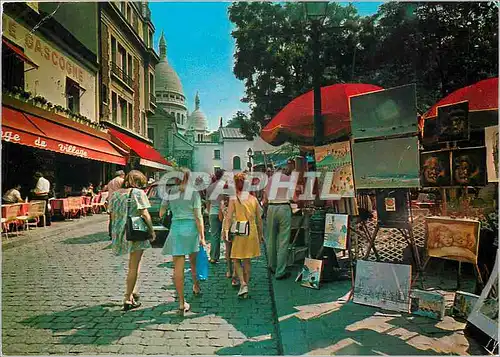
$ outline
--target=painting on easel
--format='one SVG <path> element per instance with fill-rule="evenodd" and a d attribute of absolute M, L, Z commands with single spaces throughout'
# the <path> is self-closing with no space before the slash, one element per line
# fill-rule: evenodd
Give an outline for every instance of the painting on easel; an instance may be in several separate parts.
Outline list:
<path fill-rule="evenodd" d="M 480 222 L 475 220 L 463 219 L 455 219 L 444 217 L 426 217 L 427 235 L 427 249 L 429 257 L 433 257 L 477 264 L 478 246 L 479 238 Z"/>
<path fill-rule="evenodd" d="M 421 154 L 421 181 L 422 187 L 436 187 L 451 186 L 450 157 L 450 151 L 436 151 L 434 152 L 425 152 Z"/>
<path fill-rule="evenodd" d="M 468 114 L 469 110 L 469 106 L 467 101 L 459 103 L 443 106 L 438 108 L 437 126 L 438 132 L 439 142 L 445 142 L 469 140 L 469 119 Z"/>
<path fill-rule="evenodd" d="M 409 223 L 409 212 L 408 189 L 377 189 L 376 192 L 377 220 L 380 227 L 389 228 L 398 228 Z"/>
<path fill-rule="evenodd" d="M 485 128 L 486 159 L 488 182 L 499 182 L 499 175 L 498 171 L 499 167 L 498 155 L 499 143 L 499 133 L 498 126 L 493 126 Z"/>
<path fill-rule="evenodd" d="M 323 246 L 336 249 L 345 250 L 347 249 L 348 223 L 348 215 L 344 214 L 326 214 L 325 221 L 325 228 L 324 241 Z"/>
<path fill-rule="evenodd" d="M 486 156 L 484 147 L 478 148 L 462 149 L 460 150 L 452 151 L 453 179 L 453 185 L 460 186 L 485 186 L 486 182 Z"/>

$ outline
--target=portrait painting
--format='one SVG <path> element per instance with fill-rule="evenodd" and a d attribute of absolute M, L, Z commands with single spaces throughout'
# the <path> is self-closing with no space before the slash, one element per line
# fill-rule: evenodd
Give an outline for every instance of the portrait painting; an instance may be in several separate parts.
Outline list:
<path fill-rule="evenodd" d="M 452 185 L 463 186 L 486 186 L 486 151 L 484 147 L 478 148 L 462 149 L 460 150 L 452 151 Z"/>
<path fill-rule="evenodd" d="M 319 180 L 320 184 L 322 199 L 339 200 L 342 198 L 351 198 L 355 197 L 354 181 L 351 157 L 351 151 L 350 142 L 346 141 L 327 145 L 315 148 L 315 157 L 317 170 L 323 173 Z M 328 188 L 323 188 L 324 184 Z"/>
<path fill-rule="evenodd" d="M 423 152 L 420 159 L 421 169 L 421 183 L 422 187 L 442 187 L 451 186 L 450 154 L 450 151 L 445 151 Z"/>
<path fill-rule="evenodd" d="M 410 312 L 411 265 L 398 264 L 358 260 L 356 266 L 354 293 L 353 301 L 360 304 L 373 306 L 393 311 Z"/>
<path fill-rule="evenodd" d="M 445 315 L 445 297 L 439 293 L 434 291 L 427 291 L 415 289 L 412 290 L 410 295 L 411 299 L 411 312 L 412 314 L 431 318 L 439 320 L 443 319 Z"/>
<path fill-rule="evenodd" d="M 444 259 L 453 260 L 475 264 L 477 263 L 478 247 L 480 226 L 480 222 L 476 220 L 464 219 L 456 219 L 445 217 L 426 217 L 427 235 L 427 249 L 429 257 L 435 257 Z"/>
<path fill-rule="evenodd" d="M 469 105 L 467 101 L 459 103 L 438 107 L 437 128 L 438 142 L 445 142 L 469 140 L 469 120 L 468 116 L 469 110 Z"/>
<path fill-rule="evenodd" d="M 493 126 L 485 128 L 486 161 L 487 169 L 487 174 L 488 182 L 499 182 L 499 176 L 498 172 L 499 166 L 498 157 L 499 133 L 498 126 Z"/>
<path fill-rule="evenodd" d="M 320 289 L 320 283 L 321 273 L 323 261 L 317 259 L 305 258 L 304 265 L 302 271 L 299 275 L 298 279 L 301 277 L 302 282 L 301 285 L 307 287 L 315 289 Z"/>
<path fill-rule="evenodd" d="M 495 265 L 489 278 L 487 283 L 467 320 L 476 326 L 493 339 L 498 342 L 498 316 L 499 312 L 498 295 L 498 256 L 497 254 Z"/>
<path fill-rule="evenodd" d="M 348 225 L 348 220 L 349 216 L 345 214 L 326 214 L 325 223 L 325 230 L 323 246 L 336 249 L 345 250 L 347 249 Z"/>
<path fill-rule="evenodd" d="M 369 93 L 350 97 L 351 123 L 352 136 L 356 139 L 360 139 L 384 137 L 393 135 L 410 134 L 417 134 L 416 86 L 411 84 Z"/>
<path fill-rule="evenodd" d="M 420 183 L 419 174 L 419 146 L 417 137 L 401 138 L 360 142 L 354 142 L 353 147 L 354 180 L 357 189 L 398 188 L 404 188 L 419 187 Z"/>
<path fill-rule="evenodd" d="M 408 189 L 376 189 L 377 220 L 380 227 L 389 228 L 397 228 L 409 223 L 409 210 Z"/>

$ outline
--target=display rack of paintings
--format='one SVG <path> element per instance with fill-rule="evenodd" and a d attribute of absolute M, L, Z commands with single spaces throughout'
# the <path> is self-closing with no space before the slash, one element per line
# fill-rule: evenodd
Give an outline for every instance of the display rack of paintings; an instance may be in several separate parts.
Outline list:
<path fill-rule="evenodd" d="M 398 188 L 414 188 L 420 186 L 419 173 L 419 146 L 417 137 L 400 138 L 359 142 L 355 142 L 352 148 L 353 152 L 354 174 L 356 189 Z"/>
<path fill-rule="evenodd" d="M 363 94 L 350 97 L 351 127 L 353 138 L 357 140 L 362 139 L 386 137 L 408 134 L 413 135 L 417 135 L 416 85 L 411 84 L 370 93 Z"/>
<path fill-rule="evenodd" d="M 468 321 L 475 325 L 485 333 L 492 339 L 498 342 L 498 316 L 499 312 L 498 295 L 498 256 L 497 254 L 495 265 L 487 283 L 468 318 Z"/>
<path fill-rule="evenodd" d="M 471 148 L 456 150 L 452 151 L 452 185 L 457 186 L 485 186 L 486 182 L 486 156 L 485 147 L 480 147 L 476 148 Z"/>
<path fill-rule="evenodd" d="M 320 181 L 320 187 L 326 187 L 327 189 L 323 188 L 321 195 L 323 200 L 339 200 L 342 198 L 351 198 L 355 197 L 355 193 L 353 173 L 351 158 L 351 151 L 350 142 L 346 141 L 327 145 L 315 148 L 315 153 L 316 167 L 322 174 Z"/>
<path fill-rule="evenodd" d="M 464 141 L 469 140 L 470 135 L 468 114 L 469 110 L 469 106 L 467 101 L 440 107 L 438 107 L 437 128 L 438 142 L 443 143 L 443 142 Z"/>
<path fill-rule="evenodd" d="M 451 154 L 449 150 L 441 150 L 443 151 L 423 152 L 422 151 L 420 160 L 421 166 L 421 183 L 422 187 L 447 187 L 451 186 L 451 173 L 450 166 Z"/>
<path fill-rule="evenodd" d="M 301 285 L 307 287 L 315 289 L 320 289 L 320 284 L 321 274 L 323 261 L 318 259 L 305 258 L 304 263 L 302 270 L 296 278 L 296 282 L 301 280 Z"/>
<path fill-rule="evenodd" d="M 441 294 L 437 292 L 433 291 L 427 291 L 415 289 L 412 290 L 410 295 L 411 299 L 411 312 L 412 314 L 431 318 L 439 320 L 443 319 L 445 315 L 445 297 Z"/>
<path fill-rule="evenodd" d="M 498 157 L 499 141 L 499 133 L 498 126 L 493 126 L 485 128 L 486 159 L 487 171 L 488 182 L 499 182 L 499 175 L 498 171 L 499 165 Z"/>
<path fill-rule="evenodd" d="M 347 250 L 347 244 L 349 221 L 349 216 L 344 214 L 326 214 L 325 221 L 325 229 L 323 247 L 324 247 L 342 250 Z"/>
<path fill-rule="evenodd" d="M 377 219 L 379 227 L 384 228 L 395 228 L 406 227 L 408 224 L 410 219 L 408 189 L 377 189 L 376 192 Z"/>
<path fill-rule="evenodd" d="M 410 295 L 411 273 L 411 266 L 409 265 L 387 263 L 359 260 L 356 265 L 356 274 L 354 288 L 354 296 L 353 301 L 360 304 L 378 307 L 384 309 L 409 313 L 410 309 Z"/>

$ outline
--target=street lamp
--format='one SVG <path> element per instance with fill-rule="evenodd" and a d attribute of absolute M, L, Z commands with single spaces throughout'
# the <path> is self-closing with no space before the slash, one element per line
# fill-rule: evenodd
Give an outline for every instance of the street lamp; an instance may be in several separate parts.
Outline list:
<path fill-rule="evenodd" d="M 314 145 L 319 146 L 323 144 L 324 125 L 321 110 L 321 82 L 322 70 L 319 61 L 319 43 L 320 27 L 327 13 L 328 2 L 320 1 L 322 2 L 305 2 L 304 4 L 306 16 L 311 22 L 312 28 L 313 54 L 314 65 L 313 78 L 314 108 Z"/>
<path fill-rule="evenodd" d="M 253 151 L 250 147 L 247 151 L 248 158 L 247 167 L 248 167 L 250 171 L 252 171 L 252 167 Z"/>

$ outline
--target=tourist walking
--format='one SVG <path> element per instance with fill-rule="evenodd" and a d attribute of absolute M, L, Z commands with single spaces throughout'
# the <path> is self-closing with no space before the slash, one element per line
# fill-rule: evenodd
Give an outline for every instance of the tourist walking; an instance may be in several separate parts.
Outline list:
<path fill-rule="evenodd" d="M 117 255 L 129 254 L 128 271 L 126 281 L 126 290 L 123 305 L 125 311 L 141 306 L 137 289 L 137 282 L 140 269 L 140 263 L 145 249 L 151 248 L 151 244 L 155 239 L 155 234 L 150 214 L 148 210 L 151 206 L 146 194 L 143 189 L 146 184 L 146 177 L 139 170 L 132 170 L 125 176 L 124 180 L 123 187 L 115 191 L 109 201 L 109 209 L 112 225 L 111 229 L 112 243 L 112 251 Z M 143 241 L 128 241 L 126 238 L 126 222 L 129 215 L 133 217 L 142 217 L 146 223 L 149 231 L 150 239 Z"/>
<path fill-rule="evenodd" d="M 211 240 L 210 251 L 210 262 L 214 263 L 219 262 L 220 254 L 222 223 L 224 216 L 224 203 L 222 194 L 218 194 L 216 188 L 220 180 L 224 174 L 224 170 L 218 169 L 213 176 L 211 185 L 206 189 L 207 209 L 209 213 L 209 219 Z M 211 197 L 215 190 L 216 197 Z"/>
<path fill-rule="evenodd" d="M 248 286 L 251 274 L 251 259 L 260 256 L 260 243 L 263 242 L 263 236 L 260 206 L 257 200 L 254 196 L 247 193 L 243 196 L 242 192 L 244 187 L 245 177 L 244 173 L 239 173 L 234 176 L 234 181 L 236 192 L 235 196 L 230 199 L 226 219 L 224 223 L 223 232 L 224 240 L 229 240 L 230 228 L 234 233 L 234 237 L 232 242 L 231 255 L 236 272 L 240 281 L 239 297 L 247 297 L 249 289 Z M 232 224 L 234 220 L 236 224 Z"/>
<path fill-rule="evenodd" d="M 109 181 L 109 182 L 106 186 L 108 193 L 108 204 L 114 192 L 122 188 L 124 181 L 125 176 L 125 172 L 123 170 L 120 170 L 116 171 L 113 179 Z M 111 240 L 111 233 L 112 221 L 111 214 L 109 218 L 108 230 L 110 238 Z"/>
<path fill-rule="evenodd" d="M 172 220 L 169 235 L 163 247 L 162 254 L 167 255 L 172 255 L 174 264 L 174 282 L 178 297 L 179 306 L 178 313 L 182 315 L 190 310 L 190 304 L 185 300 L 184 291 L 184 275 L 185 255 L 189 256 L 193 285 L 192 289 L 194 296 L 201 295 L 201 289 L 197 279 L 196 260 L 200 244 L 206 246 L 202 209 L 201 198 L 198 192 L 194 190 L 186 190 L 189 183 L 190 173 L 189 169 L 181 169 L 182 180 L 168 191 L 168 196 L 162 203 L 159 214 L 161 218 L 169 209 L 172 214 Z"/>

